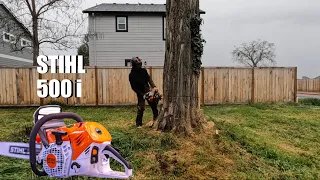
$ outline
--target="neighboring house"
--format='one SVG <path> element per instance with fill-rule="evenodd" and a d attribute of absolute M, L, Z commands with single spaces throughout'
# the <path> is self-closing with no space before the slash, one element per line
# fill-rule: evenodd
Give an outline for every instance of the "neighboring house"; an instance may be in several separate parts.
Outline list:
<path fill-rule="evenodd" d="M 17 18 L 6 6 L 1 0 L 0 3 L 0 32 L 2 36 L 0 39 L 0 67 L 16 67 L 31 66 L 33 65 L 32 56 L 31 40 L 32 36 L 30 32 Z"/>
<path fill-rule="evenodd" d="M 165 50 L 165 28 L 166 4 L 128 4 L 104 3 L 82 11 L 89 14 L 89 58 L 90 66 L 128 66 L 129 59 L 137 56 L 141 57 L 146 66 L 164 66 Z M 202 11 L 199 13 L 203 14 L 206 12 Z"/>

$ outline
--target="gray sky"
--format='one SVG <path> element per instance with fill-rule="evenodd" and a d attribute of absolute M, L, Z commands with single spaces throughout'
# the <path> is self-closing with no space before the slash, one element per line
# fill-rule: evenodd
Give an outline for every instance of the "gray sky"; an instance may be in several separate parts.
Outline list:
<path fill-rule="evenodd" d="M 239 45 L 244 42 L 248 42 L 259 38 L 276 44 L 276 56 L 277 66 L 288 67 L 298 67 L 298 77 L 304 76 L 314 77 L 320 75 L 320 0 L 234 0 L 230 1 L 222 0 L 200 0 L 200 8 L 207 13 L 203 15 L 204 23 L 202 27 L 203 35 L 206 41 L 203 59 L 203 66 L 239 66 L 239 64 L 233 63 L 230 54 L 235 45 Z M 164 4 L 166 0 L 118 0 L 114 1 L 108 0 L 87 0 L 83 5 L 83 9 L 89 8 L 97 4 L 104 3 L 139 3 L 157 3 Z"/>

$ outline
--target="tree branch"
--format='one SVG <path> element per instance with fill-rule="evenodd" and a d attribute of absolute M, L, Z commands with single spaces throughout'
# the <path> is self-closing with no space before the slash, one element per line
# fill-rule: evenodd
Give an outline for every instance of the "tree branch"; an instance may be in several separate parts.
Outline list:
<path fill-rule="evenodd" d="M 31 14 L 33 14 L 34 13 L 31 6 L 29 2 L 29 0 L 25 0 L 27 6 Z"/>
<path fill-rule="evenodd" d="M 41 7 L 39 9 L 37 13 L 36 13 L 38 17 L 42 12 L 41 11 L 41 10 L 47 7 L 49 8 L 51 6 L 55 3 L 59 1 L 62 1 L 60 0 L 53 0 L 51 1 L 50 1 L 46 4 L 45 4 Z M 46 12 L 45 10 L 44 12 Z"/>

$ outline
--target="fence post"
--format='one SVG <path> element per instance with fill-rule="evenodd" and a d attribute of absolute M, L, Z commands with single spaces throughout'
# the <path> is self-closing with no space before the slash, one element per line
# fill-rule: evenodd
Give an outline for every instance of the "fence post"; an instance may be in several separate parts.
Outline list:
<path fill-rule="evenodd" d="M 98 77 L 97 66 L 95 66 L 95 86 L 96 100 L 96 106 L 100 105 L 99 104 L 99 93 L 98 86 L 99 88 L 98 83 Z"/>
<path fill-rule="evenodd" d="M 254 69 L 256 68 L 252 67 L 252 81 L 251 96 L 251 102 L 254 103 L 255 103 L 255 92 L 254 94 L 255 90 L 254 92 L 255 88 L 255 82 L 254 84 L 255 80 L 255 78 Z"/>
<path fill-rule="evenodd" d="M 298 85 L 297 80 L 298 82 L 297 75 L 297 67 L 295 67 L 294 72 L 294 102 L 297 102 L 297 83 Z"/>

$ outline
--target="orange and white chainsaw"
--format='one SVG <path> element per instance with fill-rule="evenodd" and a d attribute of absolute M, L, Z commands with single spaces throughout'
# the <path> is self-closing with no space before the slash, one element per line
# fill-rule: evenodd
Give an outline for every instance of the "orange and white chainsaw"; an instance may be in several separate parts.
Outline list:
<path fill-rule="evenodd" d="M 102 178 L 127 179 L 132 177 L 132 167 L 130 163 L 124 159 L 116 149 L 111 144 L 112 137 L 106 128 L 101 124 L 94 122 L 86 122 L 77 114 L 70 112 L 62 112 L 62 107 L 55 105 L 40 106 L 34 113 L 34 126 L 31 132 L 29 143 L 5 142 L 0 142 L 0 155 L 25 159 L 30 161 L 31 168 L 34 173 L 39 176 L 47 176 L 57 178 L 66 178 L 72 176 L 84 176 Z M 110 163 L 111 157 L 124 166 L 126 172 L 115 171 L 111 169 Z M 64 119 L 72 119 L 78 122 L 67 126 Z"/>

